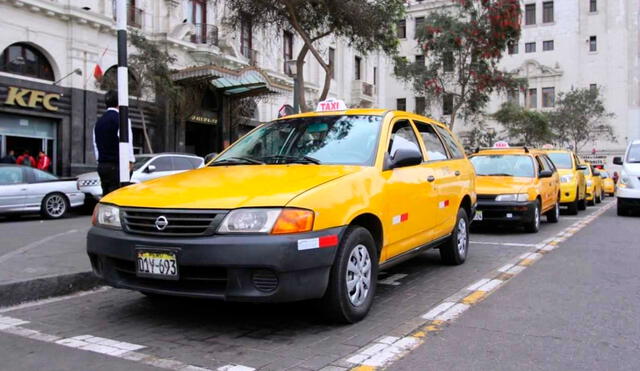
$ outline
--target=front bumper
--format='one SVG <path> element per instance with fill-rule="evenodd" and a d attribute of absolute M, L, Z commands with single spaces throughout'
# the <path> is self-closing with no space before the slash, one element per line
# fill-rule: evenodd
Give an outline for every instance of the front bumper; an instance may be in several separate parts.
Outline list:
<path fill-rule="evenodd" d="M 516 222 L 520 223 L 532 221 L 534 217 L 534 210 L 536 205 L 536 201 L 516 202 L 498 202 L 494 200 L 478 200 L 477 211 L 482 211 L 482 222 L 486 222 L 490 221 L 497 222 Z"/>
<path fill-rule="evenodd" d="M 111 286 L 159 294 L 217 299 L 233 301 L 276 302 L 294 301 L 322 297 L 327 287 L 330 272 L 338 246 L 298 250 L 298 241 L 337 234 L 339 242 L 346 227 L 340 227 L 300 234 L 284 235 L 217 235 L 204 237 L 178 238 L 155 237 L 131 234 L 99 227 L 92 227 L 87 236 L 87 249 L 94 272 Z M 177 257 L 179 280 L 171 280 L 137 277 L 135 248 L 172 249 Z"/>
<path fill-rule="evenodd" d="M 577 188 L 577 183 L 574 182 L 570 183 L 560 183 L 561 193 L 561 198 L 560 200 L 561 204 L 565 204 L 574 202 L 578 199 Z"/>
<path fill-rule="evenodd" d="M 618 186 L 615 194 L 617 198 L 622 199 L 636 199 L 640 200 L 640 189 L 633 188 L 623 187 Z"/>

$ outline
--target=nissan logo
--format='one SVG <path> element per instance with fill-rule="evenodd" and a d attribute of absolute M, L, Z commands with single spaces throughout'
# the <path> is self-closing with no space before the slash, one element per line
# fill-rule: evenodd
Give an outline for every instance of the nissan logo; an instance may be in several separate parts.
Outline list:
<path fill-rule="evenodd" d="M 167 218 L 164 216 L 159 216 L 155 221 L 155 227 L 160 231 L 164 230 L 168 225 L 169 224 Z"/>

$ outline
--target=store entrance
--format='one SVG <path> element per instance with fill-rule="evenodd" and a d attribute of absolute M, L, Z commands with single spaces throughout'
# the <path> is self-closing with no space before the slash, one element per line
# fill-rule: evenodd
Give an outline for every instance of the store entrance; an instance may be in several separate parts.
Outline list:
<path fill-rule="evenodd" d="M 34 138 L 11 136 L 6 136 L 6 145 L 5 145 L 7 154 L 10 150 L 14 150 L 16 158 L 24 153 L 24 151 L 29 151 L 30 155 L 37 159 L 39 151 L 43 150 L 43 143 L 44 139 L 38 138 Z"/>
<path fill-rule="evenodd" d="M 190 121 L 186 125 L 185 146 L 185 151 L 203 157 L 213 152 L 216 152 L 217 140 L 217 125 L 195 123 Z"/>

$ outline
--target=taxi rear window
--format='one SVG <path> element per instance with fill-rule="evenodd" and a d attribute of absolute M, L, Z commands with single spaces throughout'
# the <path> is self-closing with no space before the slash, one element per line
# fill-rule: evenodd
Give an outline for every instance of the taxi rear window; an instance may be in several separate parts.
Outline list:
<path fill-rule="evenodd" d="M 552 161 L 556 167 L 556 168 L 563 169 L 572 169 L 573 167 L 572 159 L 570 154 L 568 153 L 557 152 L 553 153 L 548 153 L 548 156 Z"/>
<path fill-rule="evenodd" d="M 364 115 L 331 115 L 286 119 L 280 120 L 264 125 L 243 138 L 216 159 L 215 163 L 240 158 L 249 159 L 258 163 L 274 164 L 302 162 L 311 159 L 313 163 L 326 164 L 360 165 L 369 166 L 373 164 L 377 147 L 382 120 L 382 116 Z"/>
<path fill-rule="evenodd" d="M 502 176 L 525 177 L 534 177 L 535 175 L 533 162 L 531 156 L 521 155 L 476 155 L 470 159 L 478 176 Z"/>

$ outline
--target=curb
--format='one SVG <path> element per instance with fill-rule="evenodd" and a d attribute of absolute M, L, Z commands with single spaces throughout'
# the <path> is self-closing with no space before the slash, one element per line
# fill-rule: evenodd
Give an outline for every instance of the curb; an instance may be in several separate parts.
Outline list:
<path fill-rule="evenodd" d="M 83 272 L 39 278 L 30 280 L 6 283 L 7 284 L 0 283 L 0 307 L 9 306 L 31 301 L 39 300 L 57 296 L 66 295 L 80 291 L 90 290 L 103 285 L 102 280 L 90 272 Z"/>

